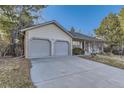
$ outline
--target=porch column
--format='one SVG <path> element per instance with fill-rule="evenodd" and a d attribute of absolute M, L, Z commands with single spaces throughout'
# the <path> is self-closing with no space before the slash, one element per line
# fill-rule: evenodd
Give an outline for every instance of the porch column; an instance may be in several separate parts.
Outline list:
<path fill-rule="evenodd" d="M 91 45 L 89 41 L 88 44 L 89 52 L 88 50 L 89 54 L 91 52 L 91 48 L 90 45 Z"/>
<path fill-rule="evenodd" d="M 94 39 L 93 44 L 93 52 L 96 52 L 98 48 L 98 45 Z"/>
<path fill-rule="evenodd" d="M 82 50 L 82 41 L 80 41 L 80 47 Z"/>

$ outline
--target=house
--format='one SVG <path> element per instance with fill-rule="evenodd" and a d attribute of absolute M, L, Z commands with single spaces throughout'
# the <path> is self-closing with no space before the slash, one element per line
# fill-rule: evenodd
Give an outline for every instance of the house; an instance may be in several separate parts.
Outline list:
<path fill-rule="evenodd" d="M 93 37 L 85 35 L 75 31 L 75 29 L 70 29 L 72 30 L 68 32 L 72 35 L 72 42 L 73 50 L 75 48 L 79 48 L 83 50 L 85 55 L 90 55 L 92 53 L 99 53 L 103 52 L 104 43 L 103 40 Z"/>
<path fill-rule="evenodd" d="M 72 55 L 72 37 L 65 28 L 58 23 L 59 22 L 54 21 L 50 21 L 48 22 L 42 23 L 38 25 L 34 26 L 21 30 L 21 31 L 25 33 L 24 42 L 24 54 L 26 58 L 40 58 L 44 57 L 59 56 L 65 56 Z"/>
<path fill-rule="evenodd" d="M 50 21 L 48 22 L 42 23 L 38 25 L 32 26 L 33 27 L 26 28 L 22 30 L 21 31 L 25 33 L 24 42 L 24 54 L 26 58 L 39 58 L 55 56 L 67 56 L 72 55 L 72 49 L 76 47 L 77 47 L 81 48 L 85 50 L 85 54 L 91 53 L 94 48 L 95 50 L 95 51 L 99 52 L 103 51 L 102 42 L 99 40 L 95 38 L 86 36 L 82 34 L 70 31 L 70 32 L 68 31 L 56 21 Z"/>

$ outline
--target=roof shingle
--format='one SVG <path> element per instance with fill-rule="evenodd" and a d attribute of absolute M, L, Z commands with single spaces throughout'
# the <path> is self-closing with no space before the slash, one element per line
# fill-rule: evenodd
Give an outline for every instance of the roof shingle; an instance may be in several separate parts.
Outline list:
<path fill-rule="evenodd" d="M 71 31 L 68 32 L 73 36 L 73 38 L 86 40 L 91 41 L 103 41 L 100 39 L 98 39 L 95 37 L 88 36 L 77 32 Z"/>

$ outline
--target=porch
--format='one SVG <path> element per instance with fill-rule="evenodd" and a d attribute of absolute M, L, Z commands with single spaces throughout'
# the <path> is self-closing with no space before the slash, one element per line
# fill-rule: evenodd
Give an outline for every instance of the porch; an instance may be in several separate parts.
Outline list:
<path fill-rule="evenodd" d="M 72 43 L 73 47 L 73 50 L 75 48 L 79 48 L 83 50 L 84 51 L 84 55 L 90 55 L 92 53 L 99 53 L 103 52 L 103 43 L 99 41 L 90 40 L 92 41 L 88 40 L 78 39 L 73 39 Z"/>

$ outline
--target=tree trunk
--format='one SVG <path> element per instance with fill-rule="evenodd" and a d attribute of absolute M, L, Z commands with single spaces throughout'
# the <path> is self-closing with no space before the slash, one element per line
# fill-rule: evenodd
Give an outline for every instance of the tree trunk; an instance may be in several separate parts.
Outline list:
<path fill-rule="evenodd" d="M 113 54 L 112 51 L 113 53 L 113 45 L 110 45 L 110 53 Z"/>
<path fill-rule="evenodd" d="M 11 38 L 12 36 L 11 41 L 11 54 L 14 58 L 16 56 L 15 49 L 16 48 L 15 41 L 15 32 L 12 31 L 12 35 Z"/>

